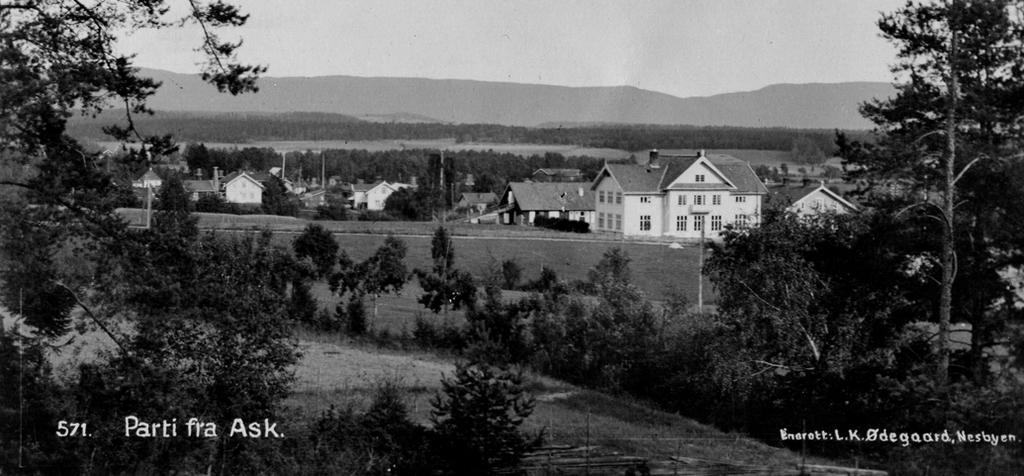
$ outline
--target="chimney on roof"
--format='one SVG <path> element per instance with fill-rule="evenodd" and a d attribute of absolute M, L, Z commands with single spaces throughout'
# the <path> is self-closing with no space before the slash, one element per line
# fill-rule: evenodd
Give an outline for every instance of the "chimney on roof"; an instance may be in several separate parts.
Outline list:
<path fill-rule="evenodd" d="M 579 186 L 577 190 L 579 198 L 580 197 L 584 197 L 584 188 Z"/>
<path fill-rule="evenodd" d="M 213 186 L 215 190 L 215 191 L 219 192 L 220 190 L 220 184 L 219 167 L 214 166 L 213 171 Z"/>
<path fill-rule="evenodd" d="M 649 154 L 649 160 L 647 164 L 649 168 L 658 168 L 658 163 L 659 151 L 656 149 L 652 149 Z"/>
<path fill-rule="evenodd" d="M 196 179 L 198 180 L 202 180 L 203 175 L 202 172 L 203 172 L 201 168 L 197 168 L 195 171 Z"/>
<path fill-rule="evenodd" d="M 700 149 L 698 152 L 698 157 L 706 157 L 706 153 L 704 149 Z"/>
<path fill-rule="evenodd" d="M 802 187 L 808 187 L 811 181 L 809 178 L 805 177 L 802 180 Z"/>

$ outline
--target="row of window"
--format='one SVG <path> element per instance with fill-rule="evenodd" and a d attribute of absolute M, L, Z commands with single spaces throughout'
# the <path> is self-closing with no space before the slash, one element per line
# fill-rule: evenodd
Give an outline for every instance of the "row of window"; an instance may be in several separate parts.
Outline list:
<path fill-rule="evenodd" d="M 722 216 L 713 214 L 710 218 L 710 231 L 721 231 L 723 227 Z M 688 231 L 689 216 L 684 215 L 676 216 L 676 231 Z M 700 231 L 704 230 L 705 222 L 705 215 L 695 215 L 693 218 L 693 231 Z M 741 214 L 734 215 L 734 223 L 736 227 L 743 228 L 747 227 L 749 223 L 747 215 Z"/>
<path fill-rule="evenodd" d="M 622 218 L 621 214 L 615 214 L 599 212 L 598 215 L 598 229 L 622 230 Z M 607 218 L 607 227 L 605 227 Z"/>
<path fill-rule="evenodd" d="M 621 215 L 608 213 L 598 212 L 597 229 L 622 230 L 622 220 Z M 680 215 L 676 217 L 676 225 L 675 229 L 682 232 L 689 231 L 690 216 L 684 215 Z M 694 215 L 692 221 L 693 231 L 701 231 L 705 229 L 706 215 Z M 650 231 L 652 227 L 651 215 L 639 215 L 639 225 L 640 231 Z M 710 231 L 721 231 L 723 227 L 722 215 L 712 215 L 710 218 Z M 739 228 L 746 228 L 749 224 L 749 219 L 747 215 L 741 214 L 734 215 L 734 225 Z"/>
<path fill-rule="evenodd" d="M 614 195 L 614 204 L 622 204 L 622 192 L 603 191 L 599 191 L 598 195 L 598 199 L 599 203 L 612 203 L 613 197 Z"/>
<path fill-rule="evenodd" d="M 706 204 L 706 196 L 702 194 L 693 195 L 693 205 L 702 205 Z M 721 205 L 722 201 L 722 195 L 718 194 L 711 194 L 711 205 Z M 677 201 L 678 205 L 687 205 L 688 200 L 687 195 L 679 195 Z M 745 203 L 747 197 L 743 196 L 735 196 L 734 198 L 736 203 Z"/>
<path fill-rule="evenodd" d="M 612 203 L 613 199 L 613 192 L 598 191 L 598 203 Z M 693 205 L 705 205 L 707 196 L 702 194 L 693 195 Z M 711 194 L 711 205 L 721 205 L 722 201 L 722 194 Z M 622 204 L 622 192 L 614 192 L 614 204 Z M 687 195 L 678 195 L 678 205 L 687 205 L 688 200 Z M 640 196 L 640 203 L 652 203 L 652 196 Z M 734 196 L 735 203 L 745 203 L 747 197 L 743 196 Z"/>

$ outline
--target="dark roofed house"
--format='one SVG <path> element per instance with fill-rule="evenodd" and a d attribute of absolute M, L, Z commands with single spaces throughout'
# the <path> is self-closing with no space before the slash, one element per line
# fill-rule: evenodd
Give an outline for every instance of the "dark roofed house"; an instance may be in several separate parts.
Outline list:
<path fill-rule="evenodd" d="M 582 181 L 583 177 L 580 169 L 562 168 L 541 168 L 534 172 L 531 177 L 534 182 L 567 182 Z"/>
<path fill-rule="evenodd" d="M 482 213 L 485 209 L 495 203 L 497 199 L 494 193 L 490 192 L 480 193 L 474 193 L 468 192 L 462 194 L 459 199 L 457 205 L 460 208 L 475 208 L 478 213 Z"/>
<path fill-rule="evenodd" d="M 205 195 L 216 195 L 220 193 L 218 186 L 214 180 L 184 180 L 183 183 L 184 187 L 189 194 L 192 201 L 196 201 Z"/>
<path fill-rule="evenodd" d="M 594 194 L 586 184 L 575 182 L 513 182 L 508 184 L 502 195 L 499 207 L 499 222 L 505 224 L 533 224 L 536 217 L 540 216 L 583 221 L 592 225 L 594 214 Z"/>

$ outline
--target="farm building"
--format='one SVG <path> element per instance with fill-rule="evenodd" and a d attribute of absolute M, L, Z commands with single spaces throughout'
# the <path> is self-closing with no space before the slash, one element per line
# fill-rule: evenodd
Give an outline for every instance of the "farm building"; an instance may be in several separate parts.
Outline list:
<path fill-rule="evenodd" d="M 508 184 L 499 204 L 499 224 L 533 224 L 536 217 L 561 218 L 582 221 L 593 225 L 594 211 L 594 194 L 586 185 L 578 182 L 513 182 Z"/>
<path fill-rule="evenodd" d="M 478 213 L 482 213 L 487 208 L 496 202 L 497 198 L 494 193 L 490 192 L 480 193 L 462 193 L 457 203 L 457 208 L 474 208 Z"/>
<path fill-rule="evenodd" d="M 726 225 L 753 226 L 759 223 L 763 198 L 768 192 L 748 163 L 727 155 L 706 155 L 702 150 L 695 155 L 660 156 L 655 149 L 645 164 L 606 164 L 590 188 L 597 197 L 595 204 L 596 226 L 592 227 L 593 231 L 619 233 L 628 236 L 666 236 L 684 238 L 718 238 Z"/>
<path fill-rule="evenodd" d="M 769 198 L 772 202 L 779 200 L 787 206 L 786 210 L 795 213 L 800 216 L 807 216 L 825 213 L 850 213 L 858 210 L 857 206 L 844 198 L 837 193 L 829 189 L 822 183 L 811 185 L 805 185 L 798 187 L 782 186 L 769 188 L 771 194 Z"/>

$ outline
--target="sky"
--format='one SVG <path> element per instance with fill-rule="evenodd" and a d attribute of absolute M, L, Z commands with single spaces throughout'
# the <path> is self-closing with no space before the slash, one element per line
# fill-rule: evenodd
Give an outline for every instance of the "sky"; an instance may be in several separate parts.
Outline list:
<path fill-rule="evenodd" d="M 876 23 L 882 12 L 890 12 L 905 3 L 901 0 L 405 0 L 234 0 L 250 18 L 245 26 L 222 32 L 223 39 L 244 39 L 240 60 L 269 66 L 268 76 L 321 76 L 334 75 L 463 79 L 576 86 L 631 86 L 685 97 L 754 90 L 770 84 L 893 80 L 889 67 L 895 59 L 895 48 L 879 36 Z M 125 52 L 137 53 L 136 65 L 186 73 L 198 72 L 199 54 L 194 52 L 201 38 L 197 28 L 137 32 L 121 41 Z"/>

